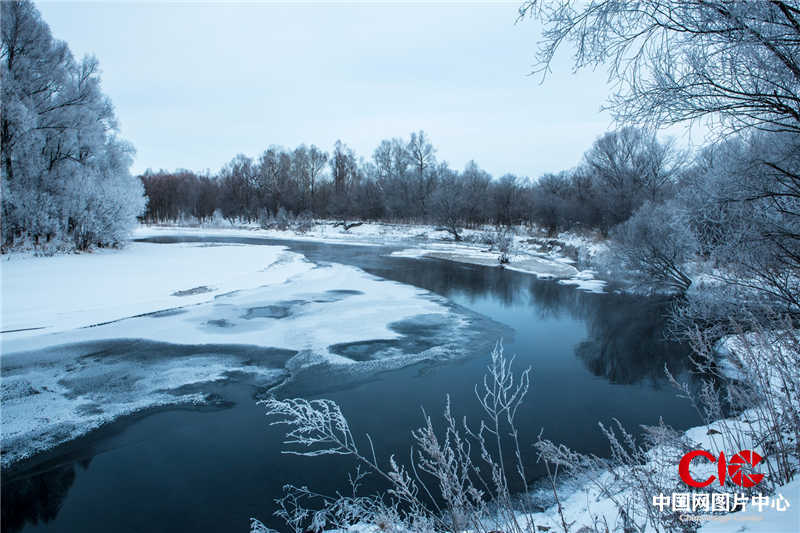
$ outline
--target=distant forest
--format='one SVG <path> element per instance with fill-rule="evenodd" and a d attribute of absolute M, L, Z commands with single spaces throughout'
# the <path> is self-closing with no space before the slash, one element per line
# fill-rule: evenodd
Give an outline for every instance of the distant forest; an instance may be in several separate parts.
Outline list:
<path fill-rule="evenodd" d="M 411 133 L 408 139 L 395 138 L 381 141 L 368 160 L 358 157 L 350 147 L 338 140 L 330 154 L 314 145 L 302 145 L 294 149 L 271 146 L 255 159 L 238 154 L 215 175 L 199 175 L 188 170 L 147 172 L 141 176 L 149 202 L 143 220 L 153 223 L 195 219 L 202 223 L 217 215 L 232 221 L 267 222 L 276 218 L 296 217 L 436 223 L 448 228 L 457 240 L 460 228 L 488 224 L 502 225 L 535 224 L 554 232 L 564 229 L 587 228 L 605 231 L 629 218 L 645 201 L 661 201 L 672 194 L 688 167 L 685 154 L 675 149 L 672 142 L 660 142 L 653 133 L 630 127 L 602 135 L 586 153 L 583 162 L 574 169 L 556 174 L 547 174 L 536 180 L 509 174 L 494 178 L 471 160 L 463 170 L 455 170 L 437 159 L 437 151 L 425 131 Z"/>

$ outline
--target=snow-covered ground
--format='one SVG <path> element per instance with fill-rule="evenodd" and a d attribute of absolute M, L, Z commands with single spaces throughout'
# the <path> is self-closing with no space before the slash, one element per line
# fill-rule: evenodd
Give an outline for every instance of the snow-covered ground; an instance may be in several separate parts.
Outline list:
<path fill-rule="evenodd" d="M 52 257 L 13 257 L 2 262 L 3 312 L 0 339 L 2 374 L 2 461 L 3 467 L 79 436 L 120 417 L 151 408 L 170 405 L 215 403 L 210 384 L 236 376 L 263 390 L 310 368 L 340 368 L 337 379 L 347 381 L 345 375 L 396 367 L 427 358 L 459 357 L 471 338 L 482 333 L 481 319 L 427 291 L 372 276 L 352 266 L 315 264 L 281 246 L 134 243 L 124 250 Z"/>
<path fill-rule="evenodd" d="M 252 288 L 281 282 L 296 274 L 310 270 L 314 265 L 305 261 L 302 255 L 288 252 L 282 247 L 204 244 L 177 244 L 168 246 L 146 243 L 131 243 L 123 250 L 97 250 L 90 253 L 41 257 L 13 255 L 3 256 L 0 265 L 2 284 L 2 311 L 0 321 L 3 340 L 68 330 L 161 310 L 206 302 L 227 291 Z"/>
<path fill-rule="evenodd" d="M 760 510 L 748 504 L 743 511 L 728 514 L 717 512 L 690 511 L 679 513 L 683 518 L 679 518 L 689 530 L 694 526 L 700 526 L 699 533 L 751 532 L 756 533 L 795 533 L 800 530 L 800 479 L 796 479 L 778 488 L 770 502 L 780 495 L 786 505 L 782 510 L 768 504 Z M 600 487 L 614 487 L 618 478 L 626 475 L 623 468 L 617 468 L 614 473 L 604 472 L 596 475 L 597 482 L 585 481 L 565 497 L 561 495 L 561 503 L 563 515 L 576 531 L 584 527 L 593 532 L 595 524 L 608 524 L 610 531 L 625 531 L 625 525 L 621 518 L 616 502 L 623 502 L 628 498 L 637 498 L 641 495 L 618 493 L 608 494 Z M 723 448 L 713 423 L 689 429 L 685 434 L 696 449 L 717 451 Z M 533 522 L 549 531 L 564 531 L 557 504 L 544 511 L 531 516 Z M 653 460 L 650 467 L 657 471 L 663 469 L 663 462 L 669 462 L 675 457 L 683 454 L 670 449 L 654 449 L 649 452 Z M 693 478 L 704 479 L 717 474 L 715 464 L 694 461 L 691 468 Z M 678 479 L 678 466 L 674 463 L 674 468 L 661 474 L 670 479 Z M 724 492 L 739 493 L 743 490 L 729 483 Z M 685 485 L 683 489 L 675 492 L 692 494 L 693 489 Z M 673 493 L 665 493 L 665 496 L 672 497 Z"/>
<path fill-rule="evenodd" d="M 468 244 L 430 243 L 426 245 L 393 252 L 392 255 L 397 257 L 418 258 L 429 258 L 494 267 L 503 267 L 512 270 L 532 274 L 541 278 L 569 279 L 578 274 L 578 270 L 563 258 L 546 257 L 538 256 L 528 253 L 509 253 L 509 263 L 501 264 L 498 259 L 498 252 Z"/>

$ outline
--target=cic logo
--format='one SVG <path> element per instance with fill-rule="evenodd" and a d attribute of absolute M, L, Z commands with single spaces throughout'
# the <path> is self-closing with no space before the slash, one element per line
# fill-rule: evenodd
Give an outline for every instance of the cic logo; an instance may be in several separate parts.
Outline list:
<path fill-rule="evenodd" d="M 754 472 L 753 468 L 759 464 L 763 458 L 757 453 L 751 450 L 742 450 L 727 461 L 723 451 L 718 458 L 704 450 L 694 450 L 684 455 L 679 464 L 679 474 L 684 483 L 692 487 L 701 488 L 708 486 L 717 478 L 721 487 L 724 485 L 727 479 L 736 485 L 747 488 L 754 486 L 763 480 L 764 474 Z M 711 476 L 703 481 L 698 481 L 691 477 L 689 468 L 692 460 L 699 457 L 717 465 L 717 476 Z"/>

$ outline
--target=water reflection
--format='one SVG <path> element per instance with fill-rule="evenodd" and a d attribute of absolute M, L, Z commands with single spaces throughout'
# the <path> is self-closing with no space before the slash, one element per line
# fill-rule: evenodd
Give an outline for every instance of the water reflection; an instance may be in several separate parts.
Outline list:
<path fill-rule="evenodd" d="M 27 524 L 35 525 L 41 523 L 47 523 L 55 519 L 69 490 L 72 486 L 76 477 L 76 468 L 87 469 L 91 462 L 91 457 L 83 460 L 57 466 L 42 473 L 36 474 L 2 484 L 2 498 L 0 505 L 2 512 L 2 530 L 11 533 L 19 532 Z"/>
<path fill-rule="evenodd" d="M 688 372 L 687 346 L 668 338 L 664 325 L 672 304 L 670 298 L 642 297 L 611 293 L 598 295 L 577 290 L 573 287 L 508 271 L 461 265 L 436 260 L 436 268 L 423 271 L 421 275 L 413 269 L 395 269 L 367 268 L 377 274 L 418 285 L 451 298 L 472 303 L 485 298 L 488 291 L 497 303 L 506 307 L 525 306 L 528 311 L 527 320 L 555 320 L 567 318 L 582 322 L 587 328 L 587 338 L 576 345 L 574 353 L 593 375 L 605 378 L 615 384 L 635 384 L 643 381 L 656 388 L 666 383 L 665 364 L 675 376 Z"/>
<path fill-rule="evenodd" d="M 686 349 L 681 344 L 665 339 L 662 323 L 669 306 L 669 301 L 646 301 L 634 307 L 614 305 L 614 296 L 598 301 L 588 314 L 589 338 L 578 345 L 575 350 L 576 355 L 594 375 L 604 377 L 612 383 L 631 384 L 645 381 L 655 388 L 665 381 L 665 364 L 674 375 L 684 373 L 687 369 Z"/>

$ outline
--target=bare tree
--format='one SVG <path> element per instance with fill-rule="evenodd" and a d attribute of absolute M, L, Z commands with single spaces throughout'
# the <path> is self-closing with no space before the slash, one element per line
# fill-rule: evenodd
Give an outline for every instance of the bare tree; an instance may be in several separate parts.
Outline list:
<path fill-rule="evenodd" d="M 427 205 L 428 199 L 433 192 L 436 184 L 436 174 L 431 171 L 436 163 L 435 150 L 424 131 L 421 130 L 417 133 L 411 133 L 410 140 L 407 146 L 407 150 L 415 170 L 415 176 L 416 180 L 415 187 L 415 201 L 419 206 L 419 215 L 425 216 L 427 209 Z"/>
<path fill-rule="evenodd" d="M 446 169 L 442 169 L 441 178 L 433 195 L 434 218 L 440 224 L 451 234 L 456 241 L 462 241 L 461 230 L 466 212 L 465 205 L 465 191 L 464 184 L 456 172 Z"/>
<path fill-rule="evenodd" d="M 422 179 L 425 174 L 426 170 L 430 168 L 435 162 L 435 150 L 424 131 L 421 130 L 417 133 L 411 133 L 410 140 L 407 146 L 407 149 L 416 171 L 418 177 Z"/>
<path fill-rule="evenodd" d="M 533 17 L 544 24 L 543 39 L 537 53 L 537 72 L 548 73 L 555 52 L 567 42 L 575 46 L 575 68 L 595 67 L 605 63 L 618 91 L 607 104 L 621 122 L 661 125 L 707 117 L 724 125 L 728 131 L 751 127 L 775 131 L 800 132 L 800 52 L 800 6 L 797 1 L 763 0 L 740 1 L 718 0 L 655 0 L 644 2 L 621 2 L 614 0 L 593 0 L 586 2 L 528 0 L 520 7 L 520 18 Z"/>
<path fill-rule="evenodd" d="M 664 199 L 664 194 L 673 182 L 681 167 L 677 154 L 673 149 L 671 142 L 661 144 L 653 133 L 631 127 L 627 127 L 620 130 L 609 132 L 600 137 L 584 155 L 584 159 L 589 175 L 594 182 L 595 192 L 601 199 L 604 216 L 605 228 L 609 228 L 628 219 L 637 208 L 645 201 L 657 202 Z"/>
<path fill-rule="evenodd" d="M 310 191 L 312 212 L 314 212 L 316 208 L 315 197 L 316 186 L 322 175 L 327 164 L 328 158 L 328 154 L 312 144 L 308 151 L 308 171 L 310 186 Z"/>

